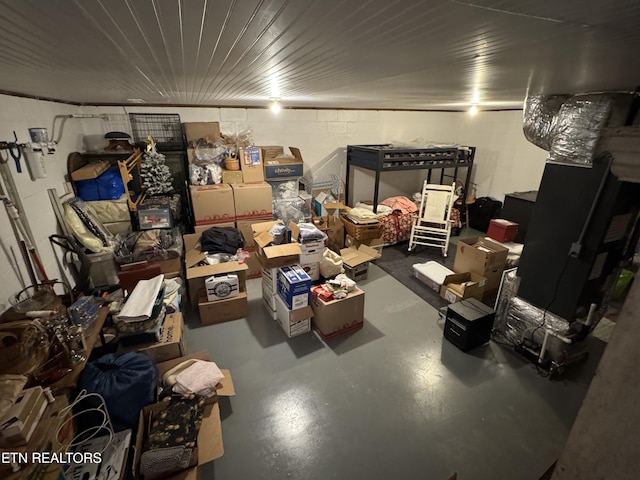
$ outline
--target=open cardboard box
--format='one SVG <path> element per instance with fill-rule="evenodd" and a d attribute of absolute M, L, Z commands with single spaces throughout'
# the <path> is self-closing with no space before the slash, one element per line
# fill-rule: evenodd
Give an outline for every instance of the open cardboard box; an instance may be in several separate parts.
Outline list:
<path fill-rule="evenodd" d="M 272 180 L 277 180 L 295 177 L 302 177 L 303 175 L 304 162 L 299 148 L 293 147 L 288 147 L 294 158 L 264 158 L 264 176 L 267 181 Z M 265 152 L 264 147 L 261 151 Z"/>
<path fill-rule="evenodd" d="M 465 273 L 455 273 L 446 276 L 440 290 L 441 297 L 452 303 L 468 298 L 475 298 L 482 302 L 486 282 L 486 278 L 473 272 L 467 272 Z"/>
<path fill-rule="evenodd" d="M 379 251 L 362 243 L 357 249 L 352 247 L 341 249 L 340 254 L 343 260 L 343 265 L 347 276 L 355 281 L 363 280 L 367 278 L 368 272 L 368 266 L 370 261 L 379 258 L 381 255 Z"/>
<path fill-rule="evenodd" d="M 181 357 L 187 353 L 186 337 L 184 334 L 184 323 L 182 313 L 178 312 L 172 314 L 168 314 L 165 319 L 162 328 L 160 341 L 156 342 L 129 346 L 118 345 L 118 353 L 123 353 L 131 351 L 137 351 L 148 356 L 156 363 L 162 362 Z"/>
<path fill-rule="evenodd" d="M 170 480 L 198 480 L 198 466 L 211 462 L 223 456 L 224 452 L 219 404 L 214 400 L 218 399 L 214 396 L 212 400 L 206 404 L 197 440 L 197 446 L 192 456 L 193 467 L 162 478 Z M 134 470 L 136 478 L 142 478 L 139 469 L 140 460 L 146 436 L 152 416 L 167 408 L 168 400 L 144 407 L 140 414 L 138 428 L 138 432 L 134 449 Z M 184 361 L 193 358 L 209 361 L 209 356 L 205 351 L 189 355 L 157 364 L 160 377 L 169 370 Z M 228 396 L 234 396 L 235 392 L 232 379 L 229 370 L 220 369 L 226 377 L 219 384 L 217 391 L 217 397 Z"/>
<path fill-rule="evenodd" d="M 279 222 L 276 221 L 270 221 L 256 223 L 251 225 L 255 244 L 257 249 L 257 256 L 264 269 L 270 269 L 298 263 L 301 252 L 300 244 L 296 243 L 290 243 L 278 245 L 270 245 L 273 240 L 273 238 L 269 232 L 272 226 Z"/>
<path fill-rule="evenodd" d="M 156 365 L 159 374 L 159 378 L 162 378 L 166 372 L 183 362 L 191 359 L 195 359 L 207 361 L 211 361 L 207 351 L 201 351 L 166 361 L 158 363 Z M 217 397 L 226 397 L 235 396 L 235 387 L 229 370 L 220 368 L 220 370 L 225 376 L 216 387 Z M 214 396 L 213 401 L 217 400 Z"/>

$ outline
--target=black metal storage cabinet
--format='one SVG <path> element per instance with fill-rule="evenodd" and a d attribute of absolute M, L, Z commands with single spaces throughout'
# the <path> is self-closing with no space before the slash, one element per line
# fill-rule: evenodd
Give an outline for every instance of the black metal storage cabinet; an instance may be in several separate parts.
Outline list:
<path fill-rule="evenodd" d="M 518 223 L 518 232 L 514 240 L 516 243 L 525 243 L 525 241 L 532 212 L 537 198 L 537 191 L 528 191 L 524 192 L 515 192 L 505 195 L 503 207 L 499 217 Z"/>
<path fill-rule="evenodd" d="M 521 279 L 518 295 L 534 305 L 558 315 L 569 321 L 586 316 L 591 303 L 600 304 L 605 301 L 616 277 L 620 263 L 631 255 L 638 240 L 637 220 L 640 207 L 640 185 L 620 181 L 611 173 L 607 162 L 600 162 L 589 168 L 551 164 L 546 165 L 528 227 L 527 237 L 518 268 L 518 275 Z"/>
<path fill-rule="evenodd" d="M 380 177 L 383 172 L 398 171 L 428 170 L 427 182 L 431 182 L 432 170 L 440 168 L 440 184 L 443 183 L 445 169 L 454 169 L 453 180 L 457 180 L 459 168 L 466 168 L 466 174 L 464 186 L 466 196 L 469 191 L 470 180 L 476 147 L 419 148 L 401 148 L 388 144 L 377 144 L 373 145 L 348 145 L 347 150 L 346 191 L 345 200 L 349 205 L 351 190 L 351 167 L 358 167 L 375 172 L 375 179 L 373 200 L 374 204 L 374 212 L 377 211 Z"/>

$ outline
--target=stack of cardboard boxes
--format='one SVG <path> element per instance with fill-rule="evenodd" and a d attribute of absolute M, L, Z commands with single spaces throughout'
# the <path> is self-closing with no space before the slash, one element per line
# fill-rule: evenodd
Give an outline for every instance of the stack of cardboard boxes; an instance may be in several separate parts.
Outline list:
<path fill-rule="evenodd" d="M 475 298 L 480 301 L 497 293 L 506 263 L 508 253 L 508 249 L 502 245 L 488 238 L 482 236 L 458 240 L 453 272 L 435 261 L 414 265 L 414 276 L 431 288 L 440 293 L 441 297 L 453 303 L 468 298 Z"/>
<path fill-rule="evenodd" d="M 243 318 L 248 315 L 248 302 L 246 288 L 246 273 L 248 269 L 246 264 L 233 261 L 211 265 L 203 264 L 206 255 L 197 248 L 201 235 L 198 233 L 184 235 L 186 277 L 188 284 L 189 299 L 191 304 L 199 309 L 201 324 L 210 325 Z M 237 289 L 232 295 L 228 294 L 223 297 L 210 300 L 207 294 L 207 280 L 211 280 L 223 276 L 233 276 L 237 283 Z"/>

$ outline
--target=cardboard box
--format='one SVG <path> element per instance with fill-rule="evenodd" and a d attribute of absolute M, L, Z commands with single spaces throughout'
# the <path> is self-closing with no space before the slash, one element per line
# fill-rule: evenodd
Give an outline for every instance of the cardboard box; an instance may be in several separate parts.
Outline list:
<path fill-rule="evenodd" d="M 315 226 L 325 233 L 327 237 L 325 244 L 328 248 L 337 253 L 345 247 L 345 227 L 338 217 L 330 215 L 326 216 L 314 216 L 312 220 Z"/>
<path fill-rule="evenodd" d="M 194 226 L 194 233 L 200 235 L 205 231 L 213 227 L 230 227 L 235 228 L 237 223 L 233 222 L 223 222 L 221 223 L 217 223 L 213 225 L 198 225 Z"/>
<path fill-rule="evenodd" d="M 211 225 L 235 221 L 235 208 L 233 191 L 230 185 L 224 184 L 216 184 L 218 185 L 190 186 L 190 190 L 193 212 L 196 225 Z"/>
<path fill-rule="evenodd" d="M 156 363 L 164 362 L 187 355 L 186 337 L 184 333 L 184 323 L 182 314 L 177 312 L 172 314 L 168 314 L 164 321 L 160 336 L 160 340 L 157 342 L 130 346 L 126 347 L 121 345 L 118 348 L 118 353 L 123 353 L 131 351 L 137 351 L 148 356 Z"/>
<path fill-rule="evenodd" d="M 368 266 L 370 261 L 379 258 L 380 254 L 377 250 L 366 245 L 362 245 L 357 249 L 351 247 L 343 249 L 339 252 L 343 260 L 343 266 L 345 269 L 345 273 L 348 277 L 357 282 L 366 279 L 368 275 Z"/>
<path fill-rule="evenodd" d="M 193 465 L 187 469 L 161 478 L 168 480 L 195 480 L 199 479 L 198 466 L 211 462 L 223 456 L 224 452 L 219 404 L 217 402 L 205 404 L 202 420 L 197 438 L 197 446 L 193 449 L 192 458 Z M 150 423 L 154 417 L 167 408 L 168 400 L 147 406 L 140 412 L 137 437 L 135 445 L 133 465 L 136 478 L 142 478 L 140 470 L 140 462 L 146 437 L 142 432 L 148 432 Z"/>
<path fill-rule="evenodd" d="M 475 237 L 471 238 L 463 239 L 458 240 L 456 254 L 454 262 L 454 271 L 458 273 L 473 272 L 483 276 L 487 279 L 485 286 L 485 294 L 497 290 L 499 286 L 502 272 L 505 266 L 508 253 L 508 249 L 493 240 L 482 237 Z"/>
<path fill-rule="evenodd" d="M 293 310 L 308 306 L 311 284 L 311 277 L 298 265 L 280 267 L 278 271 L 277 284 L 278 294 L 286 304 L 288 309 Z"/>
<path fill-rule="evenodd" d="M 364 324 L 364 314 L 365 296 L 364 291 L 357 288 L 342 299 L 336 299 L 326 302 L 316 296 L 313 295 L 310 303 L 314 314 L 313 320 L 314 328 L 320 335 L 324 339 L 331 338 L 352 331 L 362 328 Z"/>
<path fill-rule="evenodd" d="M 233 191 L 235 215 L 236 219 L 244 220 L 253 219 L 262 219 L 269 220 L 273 218 L 272 201 L 272 194 L 271 187 L 265 182 L 259 183 L 238 183 L 231 185 Z"/>
<path fill-rule="evenodd" d="M 487 236 L 499 242 L 504 243 L 513 242 L 517 234 L 519 225 L 517 223 L 502 219 L 491 219 L 487 233 Z"/>
<path fill-rule="evenodd" d="M 486 278 L 473 272 L 468 272 L 464 273 L 455 273 L 447 276 L 444 281 L 440 289 L 440 296 L 452 303 L 468 298 L 475 298 L 482 301 L 486 282 Z"/>
<path fill-rule="evenodd" d="M 236 296 L 231 298 L 209 302 L 205 292 L 201 291 L 198 303 L 198 307 L 200 315 L 200 320 L 202 325 L 212 325 L 229 321 L 241 319 L 247 317 L 249 312 L 247 295 L 246 291 L 240 293 Z"/>
<path fill-rule="evenodd" d="M 292 243 L 269 246 L 274 239 L 269 233 L 270 228 L 278 222 L 273 221 L 261 222 L 252 224 L 253 237 L 257 248 L 258 259 L 263 267 L 267 269 L 277 268 L 298 263 L 301 251 L 299 243 Z"/>
<path fill-rule="evenodd" d="M 263 161 L 265 161 L 273 159 L 284 154 L 284 146 L 260 146 L 261 152 L 262 150 Z"/>
<path fill-rule="evenodd" d="M 319 266 L 319 262 L 314 262 L 312 263 L 299 263 L 300 267 L 307 273 L 313 282 L 319 280 L 320 276 Z"/>
<path fill-rule="evenodd" d="M 276 301 L 276 307 L 277 319 L 286 334 L 289 338 L 309 332 L 311 328 L 311 319 L 313 316 L 313 311 L 311 307 L 307 305 L 308 306 L 293 310 L 288 309 L 282 298 L 278 295 L 275 297 Z"/>
<path fill-rule="evenodd" d="M 151 262 L 150 264 L 156 264 L 160 265 L 161 269 L 161 273 L 165 274 L 165 277 L 171 278 L 177 274 L 177 276 L 181 276 L 182 268 L 182 257 L 178 257 L 173 259 L 163 260 L 155 262 Z"/>
<path fill-rule="evenodd" d="M 269 302 L 263 296 L 263 304 L 265 307 L 265 309 L 270 318 L 277 321 L 277 311 L 272 309 L 271 307 L 271 303 Z M 275 297 L 273 297 L 274 302 L 275 304 Z"/>
<path fill-rule="evenodd" d="M 242 171 L 238 170 L 223 170 L 222 175 L 222 183 L 228 184 L 243 183 L 243 175 Z"/>
<path fill-rule="evenodd" d="M 265 181 L 263 166 L 262 150 L 258 147 L 247 147 L 249 148 L 240 149 L 239 154 L 240 166 L 243 176 L 244 183 L 260 183 Z"/>
<path fill-rule="evenodd" d="M 205 254 L 196 248 L 200 240 L 201 234 L 183 234 L 183 239 L 185 250 L 185 262 L 186 276 L 190 302 L 195 307 L 202 292 L 206 299 L 205 282 L 206 278 L 213 276 L 234 273 L 238 275 L 239 292 L 246 292 L 246 272 L 249 266 L 234 261 L 211 265 L 195 266 L 205 258 Z"/>
<path fill-rule="evenodd" d="M 377 250 L 381 254 L 384 246 L 384 242 L 383 237 L 373 239 L 363 240 L 357 240 L 349 234 L 345 234 L 345 247 L 349 247 L 358 248 L 362 245 L 366 245 Z"/>
<path fill-rule="evenodd" d="M 245 250 L 252 251 L 256 249 L 256 245 L 254 239 L 252 224 L 257 222 L 254 220 L 243 220 L 241 219 L 236 221 L 236 228 L 239 230 L 244 242 L 244 246 Z"/>
<path fill-rule="evenodd" d="M 262 296 L 264 303 L 270 311 L 275 312 L 277 308 L 276 305 L 276 301 L 277 293 L 273 294 L 269 286 L 262 283 Z"/>
<path fill-rule="evenodd" d="M 262 284 L 267 290 L 271 295 L 277 295 L 278 291 L 278 280 L 277 282 L 279 268 L 267 269 L 262 268 Z"/>
<path fill-rule="evenodd" d="M 71 173 L 71 179 L 74 181 L 78 181 L 95 179 L 107 170 L 110 166 L 109 161 L 105 160 L 101 160 L 89 163 L 72 172 Z"/>
<path fill-rule="evenodd" d="M 302 177 L 303 173 L 304 163 L 299 149 L 295 147 L 289 147 L 289 149 L 294 158 L 270 158 L 264 160 L 264 178 L 267 180 L 277 180 L 296 177 Z"/>
<path fill-rule="evenodd" d="M 416 278 L 433 290 L 439 293 L 442 286 L 447 276 L 455 274 L 455 272 L 435 261 L 428 261 L 428 262 L 416 264 L 413 265 L 413 271 L 415 278 Z"/>
<path fill-rule="evenodd" d="M 214 142 L 221 138 L 219 122 L 185 122 L 183 125 L 187 142 L 194 142 L 201 138 L 205 138 L 210 142 Z"/>
<path fill-rule="evenodd" d="M 262 270 L 262 266 L 258 258 L 257 252 L 254 246 L 253 250 L 246 249 L 250 255 L 245 263 L 248 268 L 246 275 L 247 279 L 260 278 Z"/>
<path fill-rule="evenodd" d="M 41 386 L 37 386 L 25 390 L 20 394 L 12 406 L 2 419 L 0 426 L 0 438 L 3 443 L 14 446 L 27 444 L 34 432 L 39 422 L 48 403 Z"/>
<path fill-rule="evenodd" d="M 308 264 L 317 263 L 321 261 L 323 257 L 324 245 L 324 241 L 315 241 L 313 242 L 301 243 L 300 246 L 301 251 L 300 258 L 300 264 Z"/>

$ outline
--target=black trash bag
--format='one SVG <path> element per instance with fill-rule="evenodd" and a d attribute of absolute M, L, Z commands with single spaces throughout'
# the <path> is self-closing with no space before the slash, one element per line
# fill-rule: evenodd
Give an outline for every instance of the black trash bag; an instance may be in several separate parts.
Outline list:
<path fill-rule="evenodd" d="M 204 231 L 201 236 L 201 251 L 211 253 L 209 254 L 220 253 L 226 253 L 231 255 L 235 255 L 238 249 L 243 248 L 244 244 L 241 234 L 235 227 L 213 227 Z"/>
<path fill-rule="evenodd" d="M 122 355 L 108 354 L 95 361 L 87 363 L 79 378 L 78 386 L 80 390 L 85 390 L 89 393 L 98 393 L 103 397 L 114 431 L 118 432 L 126 429 L 137 429 L 139 415 L 142 408 L 157 401 L 158 373 L 156 365 L 148 356 L 137 352 L 130 352 Z M 94 397 L 90 397 L 81 405 L 81 409 L 95 408 L 99 407 L 99 401 Z M 87 416 L 81 427 L 85 429 L 91 426 L 92 420 Z M 99 419 L 95 419 L 99 425 L 103 422 Z"/>

